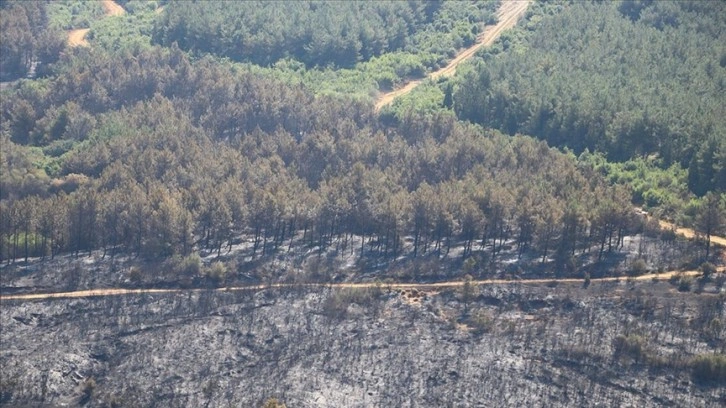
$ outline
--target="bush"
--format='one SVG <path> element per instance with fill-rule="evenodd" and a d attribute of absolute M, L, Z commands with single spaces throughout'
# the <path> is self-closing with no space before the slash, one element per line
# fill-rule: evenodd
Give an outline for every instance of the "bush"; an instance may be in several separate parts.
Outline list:
<path fill-rule="evenodd" d="M 271 398 L 267 400 L 266 400 L 262 408 L 286 408 L 286 405 L 282 402 L 275 398 Z"/>
<path fill-rule="evenodd" d="M 629 357 L 637 362 L 641 362 L 647 357 L 646 352 L 646 343 L 644 337 L 637 335 L 618 335 L 613 341 L 613 357 L 618 359 L 624 357 Z"/>
<path fill-rule="evenodd" d="M 90 401 L 91 397 L 92 398 L 96 388 L 96 383 L 94 378 L 90 377 L 84 381 L 81 385 L 81 397 L 80 401 L 81 405 L 82 405 Z"/>
<path fill-rule="evenodd" d="M 692 362 L 692 373 L 695 382 L 705 385 L 717 385 L 722 386 L 726 385 L 726 355 L 722 354 L 710 354 L 706 355 L 700 355 L 694 358 Z"/>
<path fill-rule="evenodd" d="M 473 313 L 467 322 L 470 327 L 472 327 L 474 334 L 479 335 L 486 333 L 492 330 L 494 325 L 494 321 L 490 314 L 485 311 L 480 310 Z"/>
<path fill-rule="evenodd" d="M 324 307 L 325 312 L 328 316 L 342 318 L 346 316 L 349 305 L 354 303 L 363 307 L 371 305 L 376 300 L 380 293 L 381 292 L 374 289 L 360 288 L 344 288 L 333 292 L 328 296 L 325 302 Z"/>
<path fill-rule="evenodd" d="M 670 283 L 676 286 L 678 290 L 682 292 L 686 292 L 690 291 L 693 279 L 691 277 L 687 276 L 682 273 L 678 273 L 680 274 L 673 275 L 669 280 Z"/>
<path fill-rule="evenodd" d="M 223 282 L 226 277 L 227 273 L 227 267 L 221 262 L 214 262 L 206 271 L 206 275 L 216 284 Z"/>
<path fill-rule="evenodd" d="M 700 265 L 699 269 L 704 275 L 704 277 L 707 277 L 717 272 L 717 268 L 712 263 L 708 262 L 705 262 Z"/>
<path fill-rule="evenodd" d="M 192 276 L 199 275 L 202 268 L 202 264 L 200 256 L 195 253 L 185 257 L 180 260 L 177 268 L 180 274 L 184 276 Z"/>
<path fill-rule="evenodd" d="M 682 276 L 679 280 L 678 285 L 678 291 L 683 292 L 689 292 L 691 289 L 692 281 L 693 281 L 691 277 L 686 276 Z"/>
<path fill-rule="evenodd" d="M 130 267 L 127 273 L 128 278 L 132 284 L 138 284 L 141 282 L 142 278 L 142 274 L 139 268 L 134 266 L 133 266 L 131 267 Z"/>
<path fill-rule="evenodd" d="M 631 265 L 629 271 L 629 275 L 634 277 L 643 275 L 648 272 L 647 264 L 643 259 L 639 258 L 634 261 Z"/>
<path fill-rule="evenodd" d="M 726 273 L 717 273 L 715 280 L 714 278 L 714 283 L 717 289 L 721 289 L 724 285 L 726 282 Z"/>

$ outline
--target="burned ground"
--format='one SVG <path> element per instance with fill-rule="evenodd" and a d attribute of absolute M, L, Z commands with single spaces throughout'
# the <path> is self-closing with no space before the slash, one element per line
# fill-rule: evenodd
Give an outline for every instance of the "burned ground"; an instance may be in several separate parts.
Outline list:
<path fill-rule="evenodd" d="M 277 397 L 291 407 L 376 406 L 717 406 L 726 402 L 726 388 L 722 382 L 706 384 L 694 377 L 693 357 L 725 352 L 724 299 L 710 283 L 700 293 L 680 292 L 668 282 L 595 282 L 587 288 L 574 284 L 485 286 L 436 292 L 389 290 L 384 286 L 372 289 L 340 289 L 310 288 L 228 292 L 203 291 L 155 295 L 133 295 L 31 302 L 3 301 L 1 316 L 2 403 L 10 405 L 43 403 L 53 405 L 126 406 L 260 406 L 268 398 Z"/>

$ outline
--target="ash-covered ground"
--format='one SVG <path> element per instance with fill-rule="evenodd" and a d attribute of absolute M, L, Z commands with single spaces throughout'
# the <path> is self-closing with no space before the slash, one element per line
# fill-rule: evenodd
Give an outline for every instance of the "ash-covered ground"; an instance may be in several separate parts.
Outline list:
<path fill-rule="evenodd" d="M 696 376 L 691 363 L 696 356 L 726 351 L 724 297 L 712 283 L 683 293 L 669 282 L 622 282 L 609 283 L 542 285 L 517 284 L 470 287 L 438 292 L 392 290 L 386 287 L 359 290 L 318 288 L 227 292 L 203 291 L 156 295 L 131 295 L 43 301 L 3 301 L 0 311 L 1 403 L 7 406 L 257 407 L 273 396 L 291 407 L 465 407 L 518 406 L 535 407 L 714 407 L 726 405 L 726 386 L 722 383 L 705 383 Z"/>

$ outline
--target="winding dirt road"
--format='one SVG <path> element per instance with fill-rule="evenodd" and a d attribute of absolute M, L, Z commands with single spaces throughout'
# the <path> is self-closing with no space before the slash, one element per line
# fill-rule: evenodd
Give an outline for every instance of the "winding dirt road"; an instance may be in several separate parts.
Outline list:
<path fill-rule="evenodd" d="M 512 27 L 516 24 L 518 20 L 525 12 L 530 2 L 527 0 L 512 0 L 508 1 L 504 1 L 497 12 L 498 22 L 496 25 L 486 27 L 484 31 L 479 35 L 475 44 L 458 54 L 447 66 L 429 74 L 426 78 L 411 81 L 402 87 L 387 93 L 380 95 L 376 102 L 375 107 L 376 113 L 383 107 L 389 104 L 395 99 L 410 92 L 419 85 L 426 79 L 437 79 L 443 77 L 449 77 L 454 75 L 459 64 L 473 56 L 480 48 L 492 45 L 496 39 L 500 36 L 503 31 Z"/>
<path fill-rule="evenodd" d="M 68 31 L 68 38 L 67 42 L 69 46 L 74 47 L 80 46 L 85 47 L 89 46 L 89 44 L 85 37 L 90 30 L 88 27 L 83 29 L 76 29 Z M 103 6 L 105 11 L 105 17 L 122 15 L 125 14 L 125 10 L 118 4 L 114 1 L 110 0 L 101 0 Z"/>

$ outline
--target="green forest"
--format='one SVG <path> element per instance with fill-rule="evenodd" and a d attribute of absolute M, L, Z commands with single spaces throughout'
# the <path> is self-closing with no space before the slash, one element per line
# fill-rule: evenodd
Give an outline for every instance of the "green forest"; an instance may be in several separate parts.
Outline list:
<path fill-rule="evenodd" d="M 726 92 L 726 34 L 723 17 L 726 13 L 725 2 L 680 2 L 625 1 L 621 2 L 573 2 L 559 7 L 537 2 L 527 23 L 504 35 L 496 46 L 482 55 L 473 69 L 460 78 L 454 97 L 454 109 L 459 117 L 511 134 L 522 133 L 538 137 L 553 146 L 567 147 L 579 154 L 585 150 L 603 152 L 609 160 L 619 162 L 639 157 L 659 159 L 662 169 L 675 163 L 688 170 L 688 189 L 700 197 L 711 191 L 726 192 L 726 104 L 723 99 Z"/>
<path fill-rule="evenodd" d="M 182 49 L 200 53 L 208 53 L 260 65 L 270 65 L 282 59 L 292 58 L 310 67 L 324 67 L 330 65 L 340 68 L 353 68 L 356 63 L 396 51 L 406 51 L 419 59 L 426 58 L 427 67 L 435 66 L 441 56 L 453 56 L 457 49 L 473 43 L 482 23 L 492 20 L 491 8 L 495 2 L 478 2 L 406 1 L 349 2 L 307 1 L 284 2 L 268 1 L 220 2 L 209 3 L 182 1 L 173 1 L 167 4 L 165 12 L 154 28 L 153 39 L 155 43 L 170 46 L 175 43 Z"/>
<path fill-rule="evenodd" d="M 209 59 L 192 62 L 180 49 L 156 49 L 114 58 L 100 51 L 83 51 L 62 62 L 64 75 L 40 84 L 28 83 L 2 102 L 3 121 L 9 130 L 3 137 L 3 207 L 4 257 L 41 256 L 62 252 L 120 248 L 149 257 L 189 254 L 197 246 L 221 251 L 241 234 L 252 231 L 262 253 L 285 244 L 291 234 L 304 229 L 307 240 L 322 248 L 335 237 L 353 233 L 368 237 L 374 251 L 395 257 L 405 235 L 414 236 L 414 252 L 446 251 L 454 240 L 466 241 L 467 255 L 475 245 L 491 245 L 493 250 L 512 237 L 523 250 L 534 248 L 544 257 L 556 251 L 565 261 L 592 239 L 612 247 L 628 226 L 628 197 L 621 188 L 610 187 L 600 175 L 579 170 L 575 157 L 562 154 L 531 138 L 510 136 L 457 122 L 451 115 L 412 116 L 393 128 L 378 122 L 369 105 L 333 97 L 317 97 L 309 91 L 221 67 Z M 596 230 L 585 232 L 584 224 L 601 220 Z"/>
<path fill-rule="evenodd" d="M 64 33 L 57 27 L 51 25 L 47 9 L 44 3 L 38 2 L 9 2 L 3 1 L 0 5 L 0 32 L 2 36 L 0 43 L 0 81 L 13 80 L 27 75 L 32 72 L 44 72 L 48 66 L 57 60 L 65 42 Z"/>
<path fill-rule="evenodd" d="M 386 259 L 448 254 L 453 246 L 464 246 L 461 256 L 494 259 L 506 247 L 553 264 L 558 274 L 577 274 L 577 256 L 594 252 L 598 261 L 622 245 L 625 235 L 644 231 L 632 205 L 644 205 L 713 236 L 724 232 L 726 161 L 723 89 L 726 84 L 722 3 L 576 2 L 535 3 L 518 29 L 508 32 L 451 80 L 428 84 L 381 115 L 374 112 L 372 99 L 330 91 L 324 76 L 353 71 L 369 80 L 380 67 L 405 66 L 386 80 L 372 79 L 381 90 L 442 66 L 461 48 L 471 44 L 485 24 L 493 21 L 496 2 L 285 2 L 198 2 L 176 1 L 165 3 L 131 1 L 122 3 L 130 14 L 89 23 L 92 47 L 64 48 L 61 28 L 81 27 L 96 9 L 70 7 L 74 2 L 2 2 L 2 72 L 4 80 L 25 77 L 35 61 L 43 67 L 35 79 L 20 79 L 5 88 L 0 101 L 0 262 L 102 250 L 104 258 L 121 252 L 152 260 L 187 255 L 203 250 L 221 254 L 244 236 L 252 237 L 255 257 L 287 249 L 297 239 L 322 253 L 331 245 L 344 252 L 354 236 L 362 237 L 362 252 Z"/>

